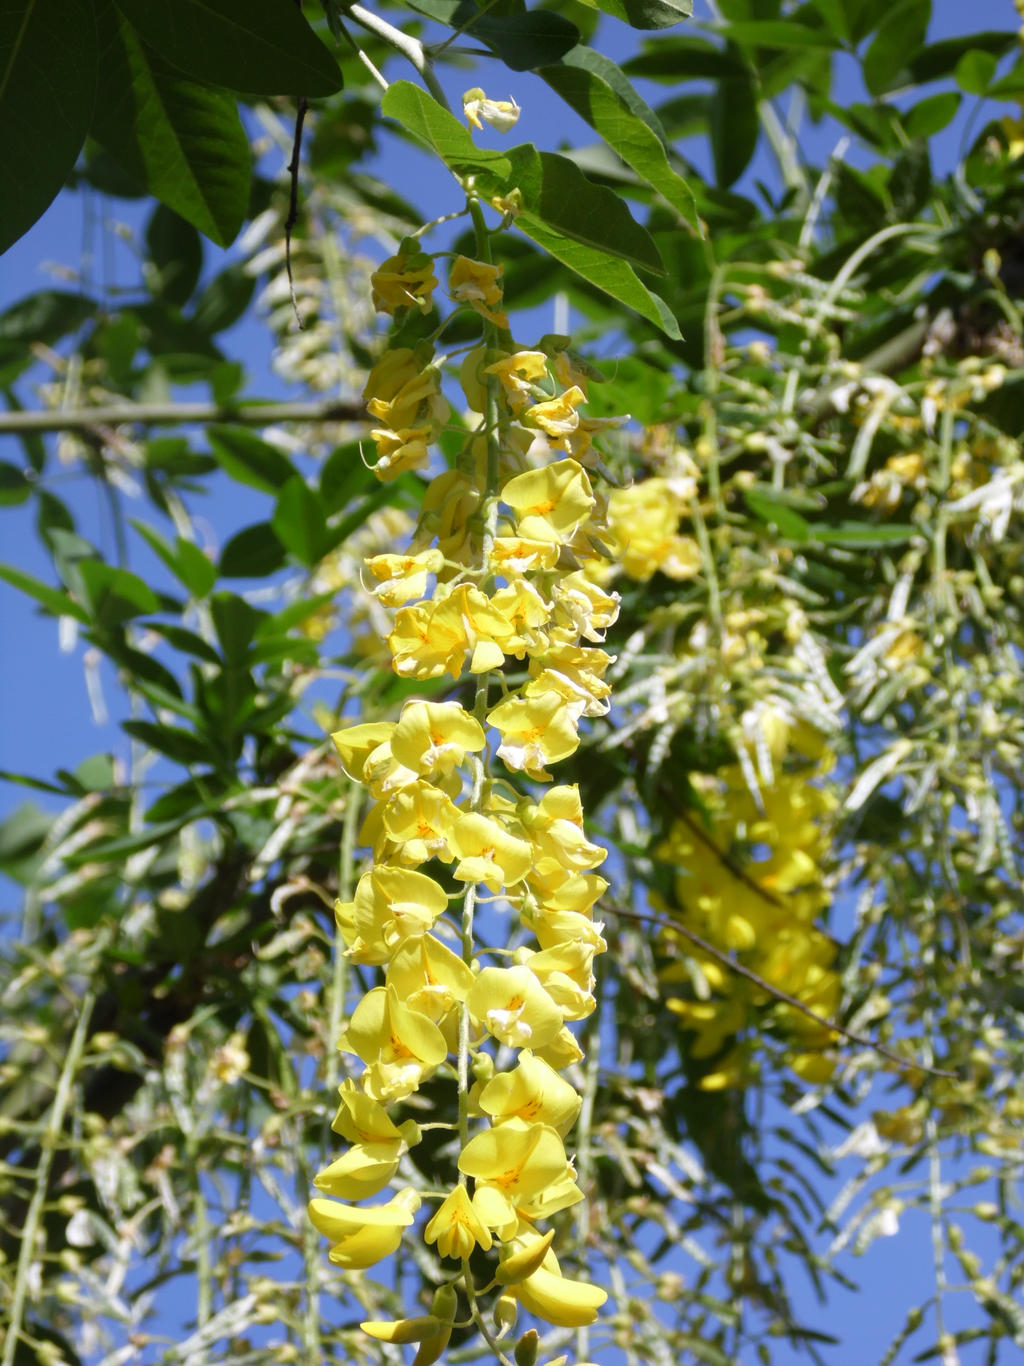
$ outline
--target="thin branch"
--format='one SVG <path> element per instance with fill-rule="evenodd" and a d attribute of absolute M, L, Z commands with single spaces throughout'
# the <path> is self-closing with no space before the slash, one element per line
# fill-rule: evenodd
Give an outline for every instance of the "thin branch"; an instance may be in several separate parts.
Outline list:
<path fill-rule="evenodd" d="M 124 425 L 157 426 L 224 422 L 260 426 L 289 421 L 318 423 L 336 421 L 366 421 L 366 413 L 358 402 L 331 400 L 316 402 L 249 403 L 237 406 L 208 403 L 130 403 L 52 411 L 10 411 L 0 413 L 0 434 L 35 433 L 83 430 Z"/>
<path fill-rule="evenodd" d="M 622 907 L 614 907 L 615 914 L 653 924 L 664 929 L 671 929 L 681 934 L 723 967 L 748 980 L 770 995 L 798 1011 L 819 1025 L 862 1047 L 866 1047 L 906 1070 L 916 1070 L 930 1075 L 955 1080 L 959 1079 L 956 1073 L 935 1068 L 900 1056 L 868 1038 L 824 1017 L 795 997 L 769 982 L 728 954 L 717 948 L 694 931 L 675 919 L 653 916 Z"/>
<path fill-rule="evenodd" d="M 296 321 L 299 330 L 305 330 L 296 296 L 293 277 L 291 252 L 292 232 L 298 220 L 298 181 L 301 157 L 301 149 L 304 120 L 308 111 L 308 100 L 304 96 L 299 99 L 297 107 L 291 159 L 288 166 L 290 180 L 289 209 L 284 225 L 286 270 L 291 300 Z"/>
<path fill-rule="evenodd" d="M 360 4 L 351 4 L 347 11 L 348 16 L 364 28 L 381 38 L 409 61 L 422 78 L 433 96 L 444 108 L 449 109 L 447 97 L 434 72 L 424 45 L 417 39 L 404 32 Z"/>

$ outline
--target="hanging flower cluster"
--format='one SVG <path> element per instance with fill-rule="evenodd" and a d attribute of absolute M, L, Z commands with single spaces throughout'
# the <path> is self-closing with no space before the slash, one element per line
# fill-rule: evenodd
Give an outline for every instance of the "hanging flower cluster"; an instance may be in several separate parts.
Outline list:
<path fill-rule="evenodd" d="M 545 1221 L 583 1199 L 566 1141 L 580 1109 L 581 1097 L 562 1073 L 583 1056 L 569 1025 L 595 1010 L 593 960 L 606 946 L 593 909 L 607 883 L 595 872 L 606 852 L 586 837 L 577 786 L 555 784 L 539 795 L 533 785 L 552 781 L 549 768 L 577 751 L 581 720 L 608 712 L 607 655 L 599 646 L 617 613 L 617 596 L 597 586 L 605 508 L 581 462 L 594 430 L 580 412 L 588 383 L 564 353 L 519 349 L 508 337 L 499 266 L 459 256 L 449 269 L 449 295 L 485 319 L 485 342 L 464 356 L 459 374 L 469 410 L 467 443 L 456 464 L 426 485 L 422 517 L 407 549 L 367 559 L 379 599 L 393 614 L 388 643 L 395 673 L 406 679 L 451 679 L 451 700 L 408 699 L 398 720 L 351 725 L 333 736 L 345 772 L 368 789 L 373 801 L 359 837 L 374 855 L 351 900 L 336 907 L 338 928 L 353 962 L 382 968 L 382 980 L 357 1003 L 339 1045 L 363 1064 L 361 1076 L 343 1083 L 335 1128 L 351 1146 L 316 1178 L 311 1221 L 331 1241 L 330 1261 L 352 1271 L 368 1267 L 397 1250 L 425 1198 L 439 1201 L 421 1235 L 453 1267 L 428 1316 L 362 1326 L 383 1341 L 419 1343 L 416 1366 L 436 1360 L 448 1342 L 462 1284 L 477 1322 L 490 1291 L 499 1336 L 514 1324 L 518 1306 L 552 1325 L 583 1326 L 593 1321 L 607 1294 L 599 1287 L 563 1276 Z M 377 428 L 378 475 L 423 467 L 448 412 L 431 347 L 390 349 L 372 370 L 364 396 Z M 415 1121 L 395 1112 L 430 1077 L 452 1082 L 452 1113 L 431 1126 L 451 1129 L 457 1148 L 458 1184 L 433 1196 L 404 1185 L 384 1203 L 358 1203 L 381 1196 L 422 1134 Z M 437 283 L 431 258 L 405 244 L 374 276 L 374 299 L 400 323 L 428 300 Z M 490 1284 L 472 1284 L 468 1258 L 476 1251 L 491 1255 Z M 480 942 L 484 922 L 497 943 Z"/>
<path fill-rule="evenodd" d="M 838 946 L 812 922 L 829 901 L 821 865 L 831 839 L 825 818 L 835 806 L 834 797 L 814 782 L 832 770 L 836 759 L 809 726 L 790 726 L 776 716 L 776 724 L 761 725 L 772 753 L 772 782 L 751 793 L 749 765 L 731 765 L 697 786 L 706 815 L 696 809 L 676 822 L 658 853 L 679 869 L 674 888 L 683 923 L 722 953 L 734 955 L 768 984 L 801 1002 L 819 1016 L 832 1017 L 839 1002 L 840 980 L 832 968 Z M 835 1063 L 827 1050 L 836 1038 L 831 1031 L 725 966 L 670 928 L 662 942 L 678 956 L 660 974 L 665 986 L 699 982 L 700 988 L 683 997 L 669 996 L 668 1004 L 691 1035 L 690 1056 L 712 1063 L 698 1084 L 708 1090 L 744 1084 L 750 1075 L 750 1030 L 769 1007 L 773 1023 L 793 1045 L 788 1062 L 804 1080 L 819 1081 L 831 1076 Z M 787 753 L 802 761 L 796 770 L 781 768 Z"/>

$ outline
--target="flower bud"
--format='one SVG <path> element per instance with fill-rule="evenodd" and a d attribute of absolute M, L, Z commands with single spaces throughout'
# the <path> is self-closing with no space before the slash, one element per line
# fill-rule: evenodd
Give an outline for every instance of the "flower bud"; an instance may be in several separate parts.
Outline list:
<path fill-rule="evenodd" d="M 515 1324 L 518 1312 L 518 1303 L 514 1296 L 506 1293 L 501 1295 L 495 1303 L 493 1316 L 499 1339 L 506 1334 Z"/>
<path fill-rule="evenodd" d="M 421 1341 L 436 1336 L 443 1325 L 440 1319 L 431 1314 L 414 1318 L 391 1321 L 365 1321 L 360 1324 L 362 1330 L 378 1340 L 391 1343 L 404 1344 Z"/>
<path fill-rule="evenodd" d="M 449 1284 L 439 1287 L 432 1298 L 431 1313 L 443 1323 L 452 1323 L 456 1315 L 458 1304 L 458 1297 L 454 1286 Z"/>
<path fill-rule="evenodd" d="M 551 1246 L 555 1231 L 550 1229 L 547 1233 L 534 1239 L 503 1260 L 496 1269 L 495 1278 L 501 1285 L 512 1285 L 521 1282 L 538 1270 Z"/>
<path fill-rule="evenodd" d="M 539 1335 L 536 1329 L 531 1328 L 522 1335 L 515 1344 L 514 1357 L 517 1366 L 535 1366 L 537 1358 L 539 1345 Z"/>

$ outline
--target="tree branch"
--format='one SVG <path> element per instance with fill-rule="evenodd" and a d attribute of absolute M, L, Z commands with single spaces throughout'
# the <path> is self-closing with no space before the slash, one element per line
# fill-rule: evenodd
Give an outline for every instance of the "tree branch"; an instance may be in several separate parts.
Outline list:
<path fill-rule="evenodd" d="M 258 426 L 290 421 L 320 423 L 335 421 L 363 422 L 367 419 L 362 404 L 355 401 L 328 400 L 319 402 L 250 403 L 237 406 L 208 403 L 130 403 L 53 411 L 10 411 L 0 413 L 0 434 L 35 433 L 84 430 L 125 425 L 160 426 L 224 422 Z"/>
<path fill-rule="evenodd" d="M 729 954 L 719 949 L 674 917 L 658 917 L 644 914 L 622 906 L 614 906 L 614 914 L 650 923 L 664 929 L 670 929 L 681 934 L 723 967 L 750 981 L 763 991 L 801 1013 L 819 1025 L 855 1044 L 868 1048 L 905 1070 L 914 1070 L 938 1077 L 957 1080 L 957 1073 L 932 1067 L 897 1054 L 867 1037 L 846 1028 L 842 1025 L 821 1015 L 794 996 L 769 982 Z"/>

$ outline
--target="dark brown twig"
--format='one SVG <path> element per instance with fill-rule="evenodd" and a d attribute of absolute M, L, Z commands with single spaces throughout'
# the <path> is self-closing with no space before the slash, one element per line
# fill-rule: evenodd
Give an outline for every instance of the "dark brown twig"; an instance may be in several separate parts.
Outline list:
<path fill-rule="evenodd" d="M 304 121 L 308 110 L 308 100 L 303 96 L 298 101 L 291 159 L 288 166 L 290 181 L 289 210 L 284 226 L 286 251 L 286 269 L 291 300 L 298 328 L 303 331 L 304 327 L 297 300 L 292 270 L 291 251 L 292 232 L 298 220 L 298 182 Z"/>
<path fill-rule="evenodd" d="M 797 998 L 772 984 L 728 954 L 718 949 L 694 931 L 674 920 L 649 915 L 620 907 L 615 907 L 615 914 L 657 925 L 661 928 L 677 931 L 725 968 L 748 980 L 770 995 L 795 1009 L 819 1025 L 858 1045 L 869 1048 L 904 1069 L 920 1071 L 941 1078 L 957 1080 L 957 1073 L 931 1067 L 897 1055 L 874 1041 L 820 1015 Z"/>

